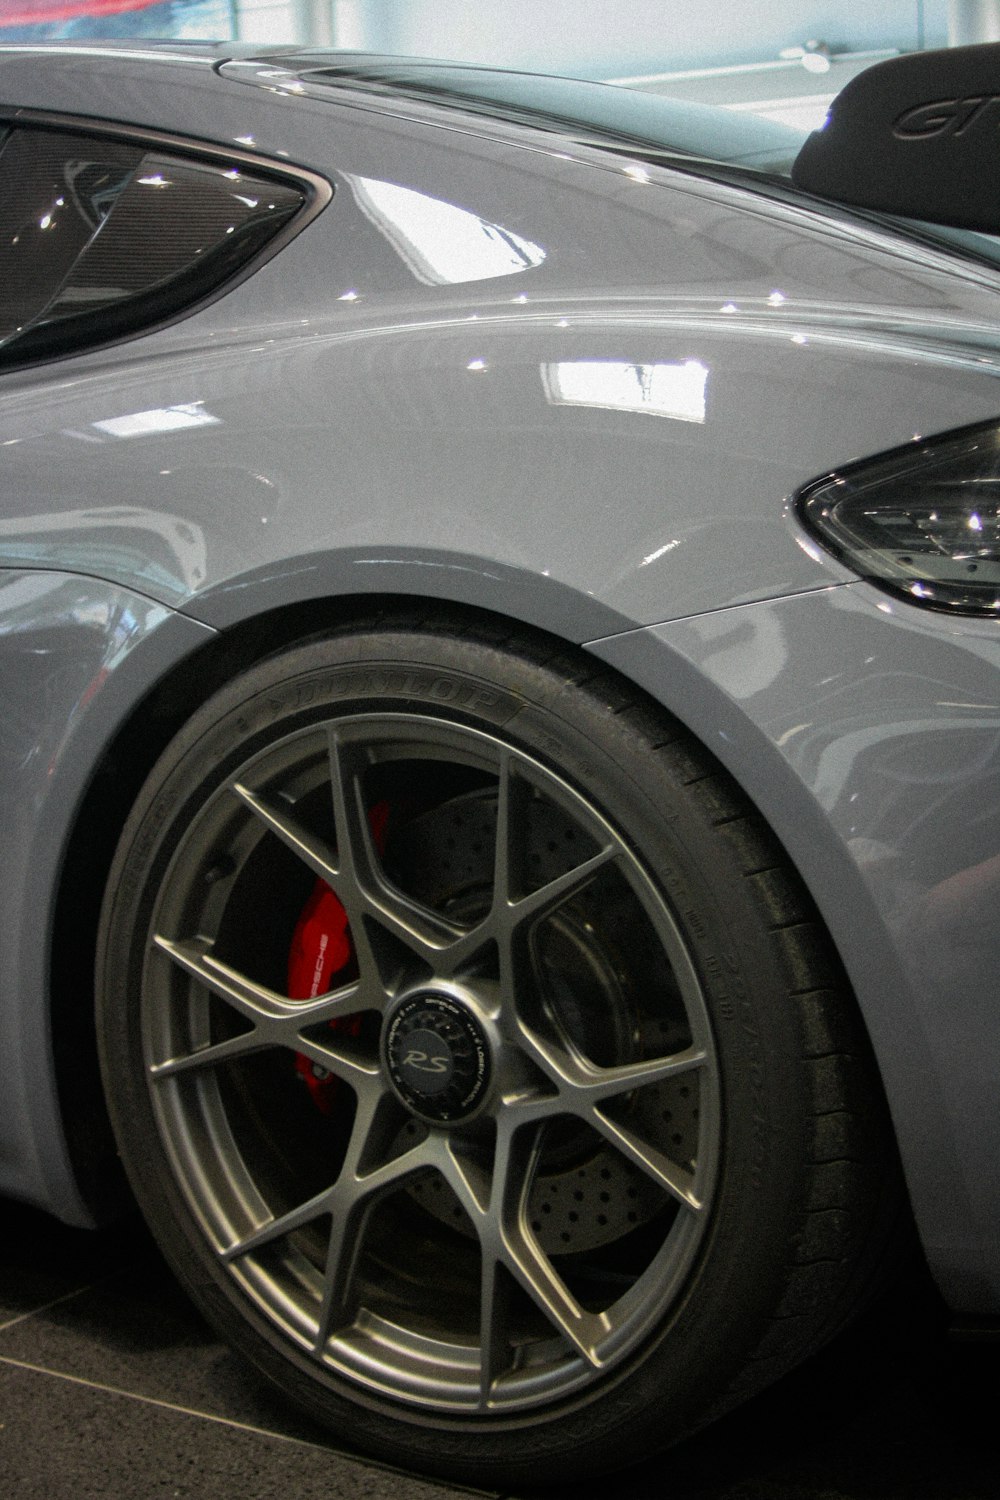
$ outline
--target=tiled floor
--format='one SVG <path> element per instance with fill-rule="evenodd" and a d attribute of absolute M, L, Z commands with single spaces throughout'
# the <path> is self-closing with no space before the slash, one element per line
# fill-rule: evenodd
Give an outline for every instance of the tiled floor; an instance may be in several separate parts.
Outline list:
<path fill-rule="evenodd" d="M 3 1203 L 0 1242 L 0 1495 L 11 1500 L 168 1500 L 312 1500 L 444 1500 L 467 1491 L 394 1473 L 358 1457 L 294 1414 L 214 1338 L 178 1291 L 140 1227 L 98 1236 L 73 1231 L 21 1205 Z M 613 1493 L 624 1500 L 916 1500 L 997 1500 L 1000 1495 L 1000 1346 L 947 1344 L 938 1309 L 920 1282 L 778 1388 L 684 1447 L 618 1477 Z M 612 1493 L 606 1484 L 573 1488 L 573 1500 L 596 1500 Z"/>

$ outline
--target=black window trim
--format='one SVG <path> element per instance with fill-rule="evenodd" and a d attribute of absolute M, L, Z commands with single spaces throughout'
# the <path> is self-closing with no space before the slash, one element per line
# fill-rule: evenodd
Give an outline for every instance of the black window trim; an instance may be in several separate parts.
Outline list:
<path fill-rule="evenodd" d="M 231 147 L 180 134 L 91 117 L 17 107 L 0 109 L 0 130 L 5 126 L 116 140 L 141 148 L 150 147 L 167 150 L 187 160 L 243 167 L 287 185 L 292 184 L 304 192 L 304 204 L 248 261 L 215 288 L 165 318 L 85 346 L 31 356 L 0 367 L 0 377 L 127 343 L 180 323 L 233 290 L 276 255 L 326 208 L 334 196 L 334 187 L 321 173 L 241 147 Z"/>

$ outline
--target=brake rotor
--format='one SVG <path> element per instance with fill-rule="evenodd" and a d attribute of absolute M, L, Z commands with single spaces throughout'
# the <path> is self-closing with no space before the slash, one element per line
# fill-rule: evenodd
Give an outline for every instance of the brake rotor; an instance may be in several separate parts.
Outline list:
<path fill-rule="evenodd" d="M 667 1022 L 655 1029 L 627 1000 L 628 966 L 613 937 L 626 938 L 622 926 L 590 887 L 548 918 L 550 957 L 558 966 L 547 978 L 553 991 L 550 1005 L 574 1045 L 605 1066 L 672 1051 Z M 664 1206 L 663 1189 L 587 1126 L 568 1120 L 547 1132 L 528 1206 L 528 1219 L 544 1253 L 552 1255 L 590 1251 L 618 1240 L 649 1220 Z M 404 891 L 456 920 L 470 922 L 489 908 L 496 836 L 496 800 L 492 791 L 477 791 L 457 797 L 392 831 L 385 856 L 388 873 Z M 630 1120 L 640 1137 L 669 1141 L 669 1156 L 682 1164 L 695 1158 L 698 1136 L 698 1090 L 684 1077 L 638 1090 L 631 1101 Z M 576 867 L 587 855 L 589 838 L 555 804 L 538 801 L 528 804 L 530 878 L 537 888 Z M 408 1193 L 429 1215 L 472 1238 L 474 1229 L 445 1180 L 430 1173 L 409 1185 Z M 415 1136 L 422 1127 L 411 1121 L 404 1133 Z"/>

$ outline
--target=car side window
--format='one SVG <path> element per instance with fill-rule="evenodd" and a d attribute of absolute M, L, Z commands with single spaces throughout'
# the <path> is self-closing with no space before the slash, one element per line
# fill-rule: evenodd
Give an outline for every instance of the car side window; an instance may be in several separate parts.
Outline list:
<path fill-rule="evenodd" d="M 196 305 L 248 267 L 303 207 L 310 196 L 308 186 L 234 159 L 183 154 L 156 142 L 16 125 L 0 135 L 0 367 L 65 354 L 145 330 Z"/>

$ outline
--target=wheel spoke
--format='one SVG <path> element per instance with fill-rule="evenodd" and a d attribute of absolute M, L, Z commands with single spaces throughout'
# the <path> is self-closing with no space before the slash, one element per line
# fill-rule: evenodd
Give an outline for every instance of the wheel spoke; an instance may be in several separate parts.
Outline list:
<path fill-rule="evenodd" d="M 250 1254 L 284 1236 L 313 1222 L 330 1210 L 330 1202 L 333 1189 L 327 1188 L 296 1207 L 278 1216 L 256 1230 L 233 1243 L 221 1252 L 221 1258 L 226 1264 L 244 1256 Z"/>
<path fill-rule="evenodd" d="M 469 1215 L 480 1242 L 481 1256 L 480 1299 L 480 1407 L 488 1408 L 497 1379 L 511 1366 L 511 1343 L 504 1273 L 518 1282 L 557 1331 L 595 1369 L 601 1365 L 599 1346 L 612 1327 L 605 1315 L 588 1313 L 571 1293 L 527 1227 L 528 1200 L 540 1159 L 542 1130 L 523 1128 L 511 1117 L 499 1132 L 492 1172 L 487 1174 L 478 1163 L 466 1161 L 448 1144 L 437 1165 Z"/>
<path fill-rule="evenodd" d="M 466 1155 L 447 1137 L 431 1137 L 426 1144 L 426 1152 L 463 1207 L 479 1240 L 481 1260 L 480 1285 L 480 1375 L 479 1410 L 490 1409 L 492 1391 L 497 1380 L 511 1366 L 511 1342 L 508 1312 L 508 1289 L 504 1277 L 509 1256 L 504 1245 L 501 1223 L 503 1201 L 511 1190 L 513 1180 L 508 1149 L 498 1151 L 491 1171 L 481 1161 Z M 519 1202 L 526 1199 L 528 1186 L 514 1184 L 514 1192 Z"/>
<path fill-rule="evenodd" d="M 326 1196 L 331 1222 L 324 1272 L 323 1293 L 314 1347 L 318 1353 L 325 1345 L 332 1332 L 351 1318 L 354 1310 L 352 1293 L 355 1269 L 363 1246 L 368 1220 L 378 1201 L 428 1166 L 432 1151 L 425 1139 L 394 1158 L 373 1162 L 384 1155 L 388 1138 L 394 1134 L 393 1123 L 398 1124 L 397 1106 L 391 1096 L 372 1087 L 359 1101 L 346 1156 L 337 1180 Z"/>
<path fill-rule="evenodd" d="M 516 762 L 510 750 L 504 750 L 501 755 L 498 771 L 496 832 L 493 881 L 494 905 L 503 908 L 513 901 L 519 883 L 514 876 L 522 834 L 522 820 L 517 817 L 523 806 L 523 797 L 518 795 L 515 784 L 525 785 L 515 772 Z"/>
<path fill-rule="evenodd" d="M 612 1327 L 606 1315 L 587 1313 L 567 1287 L 529 1229 L 527 1211 L 529 1193 L 539 1165 L 544 1130 L 535 1127 L 528 1150 L 519 1144 L 530 1132 L 507 1128 L 500 1133 L 497 1146 L 492 1199 L 492 1218 L 500 1233 L 495 1259 L 507 1269 L 558 1332 L 594 1369 L 601 1367 L 600 1345 Z M 499 1329 L 495 1299 L 495 1271 L 490 1271 L 493 1306 L 491 1329 L 491 1358 L 494 1364 Z M 483 1286 L 484 1320 L 487 1289 Z"/>
<path fill-rule="evenodd" d="M 622 1125 L 610 1119 L 598 1110 L 594 1110 L 590 1118 L 594 1127 L 628 1159 L 684 1207 L 698 1214 L 705 1205 L 696 1190 L 696 1178 L 692 1172 L 670 1158 L 659 1149 Z"/>
<path fill-rule="evenodd" d="M 432 1138 L 430 1149 L 435 1153 L 435 1164 L 468 1214 L 479 1237 L 488 1233 L 496 1176 L 476 1161 L 464 1155 L 448 1137 Z"/>
<path fill-rule="evenodd" d="M 509 1369 L 511 1362 L 511 1339 L 507 1287 L 504 1277 L 505 1268 L 501 1259 L 483 1243 L 482 1251 L 480 1322 L 480 1379 L 479 1410 L 488 1411 L 492 1404 L 492 1394 L 497 1380 Z"/>
<path fill-rule="evenodd" d="M 346 1155 L 335 1183 L 233 1243 L 221 1252 L 222 1261 L 229 1264 L 329 1215 L 330 1223 L 323 1277 L 323 1289 L 315 1347 L 321 1349 L 332 1332 L 352 1315 L 352 1288 L 357 1260 L 363 1247 L 368 1218 L 378 1201 L 430 1165 L 432 1155 L 425 1140 L 393 1158 L 384 1156 L 389 1141 L 398 1131 L 398 1106 L 379 1084 L 372 1083 L 360 1094 Z"/>
<path fill-rule="evenodd" d="M 511 930 L 521 927 L 528 921 L 537 921 L 549 915 L 582 890 L 605 868 L 620 857 L 613 845 L 607 845 L 572 869 L 552 879 L 536 890 L 507 903 L 502 912 L 503 925 Z"/>
<path fill-rule="evenodd" d="M 339 872 L 334 852 L 326 842 L 307 831 L 289 812 L 240 783 L 232 783 L 232 791 L 285 845 L 303 861 L 312 872 L 336 890 Z"/>
<path fill-rule="evenodd" d="M 560 1040 L 545 1037 L 522 1020 L 519 1024 L 519 1033 L 526 1052 L 556 1086 L 555 1108 L 585 1114 L 602 1101 L 694 1072 L 706 1066 L 708 1059 L 704 1049 L 692 1047 L 679 1053 L 646 1059 L 610 1067 L 597 1067 Z"/>
<path fill-rule="evenodd" d="M 520 1229 L 507 1240 L 504 1259 L 508 1268 L 554 1327 L 594 1370 L 599 1369 L 603 1363 L 600 1347 L 613 1328 L 608 1314 L 587 1312 L 571 1293 L 533 1237 Z"/>
<path fill-rule="evenodd" d="M 494 861 L 494 918 L 508 933 L 530 920 L 538 920 L 550 914 L 571 897 L 587 886 L 604 867 L 618 858 L 617 847 L 609 841 L 593 855 L 530 892 L 521 891 L 527 804 L 533 783 L 527 774 L 527 768 L 510 750 L 501 753 L 498 772 L 496 841 Z"/>
<path fill-rule="evenodd" d="M 219 1066 L 227 1062 L 259 1052 L 271 1044 L 256 1030 L 201 1047 L 192 1052 L 171 1058 L 150 1066 L 149 1073 L 153 1079 L 160 1080 L 182 1073 Z"/>
<path fill-rule="evenodd" d="M 379 1076 L 380 1066 L 376 1058 L 368 1058 L 357 1052 L 347 1050 L 347 1042 L 338 1045 L 336 1033 L 329 1033 L 329 1039 L 298 1036 L 292 1045 L 296 1053 L 317 1064 L 353 1087 L 356 1092 L 370 1083 Z"/>
<path fill-rule="evenodd" d="M 377 967 L 377 930 L 382 929 L 441 974 L 451 973 L 480 948 L 486 935 L 477 929 L 471 932 L 404 894 L 385 878 L 367 815 L 360 776 L 356 772 L 350 750 L 333 731 L 329 737 L 330 776 L 335 821 L 338 833 L 338 872 L 337 893 L 347 911 L 362 972 L 368 961 Z"/>
<path fill-rule="evenodd" d="M 153 941 L 174 963 L 198 980 L 216 996 L 246 1019 L 256 1024 L 276 1019 L 291 1003 L 266 987 L 256 984 L 212 956 L 210 943 L 202 938 L 176 941 L 156 933 Z"/>
<path fill-rule="evenodd" d="M 370 1007 L 360 984 L 353 983 L 309 1000 L 292 999 L 253 981 L 213 955 L 210 943 L 203 939 L 173 940 L 156 933 L 152 941 L 180 967 L 199 980 L 219 998 L 246 1019 L 256 1024 L 276 1023 L 292 1029 L 319 1026 L 328 1022 L 344 1020 Z"/>
<path fill-rule="evenodd" d="M 334 1031 L 320 1039 L 304 1034 L 332 1022 L 346 1019 L 373 1007 L 359 983 L 309 1001 L 291 1000 L 257 984 L 211 955 L 210 945 L 201 939 L 177 942 L 158 935 L 153 939 L 160 950 L 252 1025 L 251 1031 L 161 1061 L 150 1068 L 151 1076 L 161 1078 L 196 1069 L 208 1068 L 272 1047 L 284 1047 L 303 1054 L 357 1086 L 377 1071 L 377 1065 L 338 1043 Z"/>
<path fill-rule="evenodd" d="M 626 1157 L 669 1194 L 687 1208 L 697 1212 L 704 1206 L 697 1192 L 694 1174 L 655 1146 L 607 1115 L 600 1104 L 642 1088 L 689 1074 L 708 1066 L 707 1054 L 696 1046 L 666 1057 L 647 1059 L 611 1068 L 598 1068 L 563 1044 L 543 1037 L 522 1022 L 519 1029 L 527 1052 L 556 1086 L 550 1095 L 527 1096 L 516 1105 L 522 1119 L 542 1119 L 570 1113 L 586 1121 Z"/>
<path fill-rule="evenodd" d="M 350 754 L 330 736 L 331 787 L 338 840 L 337 850 L 304 828 L 288 811 L 238 782 L 231 789 L 268 828 L 335 892 L 349 916 L 356 953 L 364 973 L 377 968 L 370 947 L 365 917 L 383 926 L 425 958 L 464 935 L 461 929 L 447 923 L 395 890 L 382 876 L 358 778 L 352 771 Z"/>
<path fill-rule="evenodd" d="M 328 732 L 327 751 L 330 775 L 330 787 L 336 831 L 338 869 L 343 872 L 350 883 L 349 895 L 376 884 L 377 854 L 364 802 L 361 778 L 356 768 L 356 758 L 335 729 Z"/>

